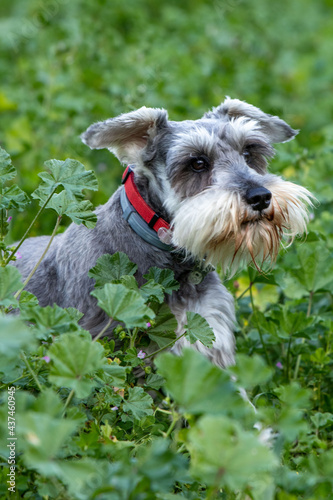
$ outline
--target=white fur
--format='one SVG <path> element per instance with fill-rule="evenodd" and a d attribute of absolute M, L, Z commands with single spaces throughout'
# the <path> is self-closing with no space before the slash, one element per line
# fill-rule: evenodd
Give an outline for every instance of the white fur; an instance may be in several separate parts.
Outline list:
<path fill-rule="evenodd" d="M 283 236 L 291 238 L 306 232 L 306 223 L 308 219 L 307 207 L 312 205 L 312 194 L 304 188 L 276 177 L 271 177 L 268 187 L 272 193 L 272 201 L 270 206 L 265 212 L 266 218 L 255 212 L 245 203 L 241 199 L 239 193 L 224 191 L 214 186 L 191 198 L 184 200 L 172 223 L 173 233 L 173 244 L 183 249 L 188 253 L 199 258 L 206 258 L 206 263 L 221 264 L 225 273 L 228 269 L 232 275 L 243 262 L 247 264 L 252 260 L 258 268 L 268 259 L 275 260 L 281 240 Z M 268 222 L 268 216 L 274 217 L 273 222 Z"/>
<path fill-rule="evenodd" d="M 214 348 L 208 348 L 198 341 L 192 346 L 219 366 L 228 366 L 234 364 L 234 337 L 233 332 L 235 324 L 234 305 L 232 297 L 221 283 L 216 283 L 209 288 L 205 293 L 200 295 L 200 301 L 192 299 L 190 299 L 181 305 L 178 303 L 171 305 L 171 309 L 178 322 L 178 327 L 176 331 L 177 336 L 181 335 L 184 331 L 184 326 L 187 322 L 186 313 L 188 311 L 195 312 L 204 317 L 212 328 L 216 338 L 213 344 Z M 175 354 L 180 354 L 182 349 L 191 345 L 183 336 L 175 345 L 172 349 Z"/>

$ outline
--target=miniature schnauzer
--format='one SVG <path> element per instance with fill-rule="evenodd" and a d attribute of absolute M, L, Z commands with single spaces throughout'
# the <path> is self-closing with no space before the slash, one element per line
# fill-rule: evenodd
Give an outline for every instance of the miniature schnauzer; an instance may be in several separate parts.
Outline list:
<path fill-rule="evenodd" d="M 98 221 L 94 230 L 72 224 L 65 233 L 58 235 L 27 288 L 37 296 L 42 306 L 55 303 L 63 307 L 73 306 L 85 314 L 80 323 L 94 335 L 100 332 L 108 319 L 90 294 L 94 284 L 88 273 L 100 255 L 122 251 L 138 266 L 137 277 L 139 283 L 144 283 L 143 276 L 153 266 L 172 269 L 181 288 L 165 299 L 178 321 L 177 335 L 181 334 L 186 323 L 186 311 L 197 312 L 205 318 L 213 329 L 216 339 L 211 350 L 198 342 L 193 346 L 221 367 L 234 363 L 234 330 L 235 318 L 233 300 L 212 266 L 220 264 L 224 272 L 232 274 L 243 264 L 253 263 L 259 271 L 265 262 L 274 263 L 283 237 L 290 243 L 296 235 L 305 233 L 312 196 L 306 189 L 267 172 L 267 161 L 275 154 L 272 144 L 291 140 L 298 133 L 278 117 L 266 114 L 259 109 L 239 100 L 227 98 L 223 103 L 197 120 L 169 121 L 165 109 L 142 108 L 90 126 L 82 135 L 82 141 L 92 149 L 107 148 L 128 166 L 122 184 L 105 205 L 96 209 Z M 15 263 L 23 275 L 27 275 L 47 245 L 48 236 L 27 239 L 21 249 L 22 258 Z M 178 354 L 188 342 L 182 337 L 172 350 Z"/>

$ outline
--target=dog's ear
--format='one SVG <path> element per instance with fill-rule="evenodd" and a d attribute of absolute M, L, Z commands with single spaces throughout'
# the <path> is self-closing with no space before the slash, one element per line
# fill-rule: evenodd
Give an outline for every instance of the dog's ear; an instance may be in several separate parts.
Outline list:
<path fill-rule="evenodd" d="M 159 109 L 143 107 L 135 111 L 123 114 L 115 118 L 108 119 L 105 121 L 96 123 L 90 126 L 81 136 L 82 141 L 92 149 L 100 149 L 107 148 L 118 157 L 119 160 L 125 163 L 136 163 L 140 153 L 146 145 L 148 140 L 156 136 L 161 129 L 167 126 L 167 112 L 163 109 Z"/>
<path fill-rule="evenodd" d="M 299 131 L 291 128 L 287 123 L 276 116 L 273 116 L 265 113 L 258 108 L 243 101 L 236 99 L 230 99 L 228 96 L 225 101 L 220 105 L 204 115 L 204 118 L 213 118 L 217 119 L 222 118 L 228 118 L 230 119 L 244 116 L 257 121 L 259 124 L 262 130 L 269 138 L 272 143 L 282 143 L 292 140 Z"/>

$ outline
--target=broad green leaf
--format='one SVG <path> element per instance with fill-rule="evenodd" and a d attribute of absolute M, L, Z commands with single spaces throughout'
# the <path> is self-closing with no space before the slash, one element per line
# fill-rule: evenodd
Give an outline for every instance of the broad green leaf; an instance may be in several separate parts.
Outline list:
<path fill-rule="evenodd" d="M 147 331 L 147 333 L 150 339 L 157 343 L 160 348 L 162 348 L 173 340 L 176 339 L 176 335 L 175 331 L 178 325 L 177 321 L 170 309 L 166 304 L 163 304 L 160 309 L 156 317 L 154 326 L 150 327 Z"/>
<path fill-rule="evenodd" d="M 180 285 L 174 278 L 174 272 L 169 269 L 160 269 L 156 267 L 151 267 L 148 272 L 144 277 L 147 281 L 152 280 L 156 283 L 160 284 L 163 288 L 165 293 L 170 294 L 175 290 L 178 290 Z"/>
<path fill-rule="evenodd" d="M 58 194 L 54 194 L 47 206 L 49 208 L 55 210 L 57 214 L 61 216 L 66 215 L 71 218 L 74 223 L 78 225 L 82 224 L 89 229 L 94 228 L 96 224 L 97 220 L 97 216 L 93 211 L 93 206 L 90 201 L 86 200 L 81 201 L 77 201 L 70 198 L 67 192 L 64 190 Z M 42 201 L 46 201 L 46 197 Z"/>
<path fill-rule="evenodd" d="M 281 410 L 278 415 L 277 424 L 279 431 L 287 441 L 294 441 L 302 433 L 308 432 L 308 424 L 304 417 L 304 410 L 309 406 L 309 397 L 310 395 L 308 390 L 300 387 L 296 382 L 293 382 L 289 385 L 277 387 L 274 392 L 278 395 L 281 402 Z"/>
<path fill-rule="evenodd" d="M 2 383 L 8 383 L 20 377 L 26 368 L 21 356 L 21 352 L 22 350 L 28 353 L 34 350 L 37 346 L 31 329 L 28 329 L 25 324 L 14 316 L 0 316 L 0 370 Z"/>
<path fill-rule="evenodd" d="M 227 414 L 231 411 L 240 411 L 240 407 L 244 404 L 239 395 L 235 386 L 230 380 L 229 376 L 224 372 L 215 366 L 202 355 L 194 350 L 190 349 L 184 349 L 181 357 L 169 353 L 161 354 L 155 361 L 159 374 L 165 378 L 165 386 L 179 406 L 185 411 L 195 414 L 205 413 L 218 414 Z"/>
<path fill-rule="evenodd" d="M 35 295 L 25 290 L 23 290 L 20 294 L 19 300 L 20 308 L 21 310 L 21 307 L 32 306 L 38 306 L 38 300 Z"/>
<path fill-rule="evenodd" d="M 23 452 L 23 460 L 26 466 L 36 469 L 42 474 L 48 476 L 57 475 L 58 470 L 55 458 L 62 456 L 61 450 L 70 436 L 74 433 L 78 425 L 78 422 L 67 419 L 53 417 L 50 413 L 45 413 L 29 411 L 17 416 L 17 432 L 19 437 L 20 447 Z"/>
<path fill-rule="evenodd" d="M 152 373 L 150 374 L 149 374 L 145 382 L 145 387 L 148 387 L 153 389 L 158 390 L 164 385 L 165 381 L 163 377 L 156 373 Z"/>
<path fill-rule="evenodd" d="M 35 341 L 31 331 L 21 320 L 14 316 L 0 316 L 0 354 L 9 359 L 14 359 L 18 358 L 21 350 L 31 351 L 35 346 Z M 0 364 L 0 370 L 4 367 Z"/>
<path fill-rule="evenodd" d="M 139 365 L 142 361 L 142 359 L 138 358 L 138 352 L 136 348 L 137 347 L 131 347 L 126 350 L 126 354 L 124 357 L 124 361 L 131 364 L 132 367 L 135 367 Z"/>
<path fill-rule="evenodd" d="M 205 415 L 197 423 L 194 427 L 189 430 L 187 444 L 191 457 L 191 469 L 193 476 L 203 483 L 220 488 L 228 487 L 232 490 L 237 490 L 247 487 L 251 488 L 253 481 L 265 474 L 272 474 L 278 464 L 278 460 L 268 446 L 261 443 L 255 433 L 243 430 L 237 422 L 221 415 L 217 416 Z"/>
<path fill-rule="evenodd" d="M 118 365 L 116 362 L 110 363 L 112 364 L 106 363 L 103 365 L 103 369 L 96 373 L 99 377 L 103 378 L 104 386 L 105 384 L 120 388 L 124 388 L 126 383 L 126 375 L 130 369 L 127 367 Z"/>
<path fill-rule="evenodd" d="M 16 177 L 16 170 L 11 164 L 11 160 L 10 156 L 5 150 L 0 147 L 0 185 L 1 187 L 4 183 L 9 181 Z"/>
<path fill-rule="evenodd" d="M 139 291 L 139 287 L 137 282 L 134 276 L 130 275 L 125 275 L 121 277 L 120 283 L 127 287 L 127 288 L 132 290 Z M 117 282 L 117 280 L 114 281 Z"/>
<path fill-rule="evenodd" d="M 102 289 L 98 289 L 90 293 L 98 299 L 98 305 L 106 312 L 108 316 L 125 324 L 127 328 L 142 327 L 146 327 L 147 322 L 155 317 L 154 312 L 146 306 L 144 300 L 139 293 L 133 290 L 130 290 L 121 284 L 113 284 L 107 283 Z"/>
<path fill-rule="evenodd" d="M 297 255 L 300 266 L 294 269 L 288 269 L 287 272 L 293 279 L 297 281 L 300 287 L 308 292 L 316 292 L 319 290 L 333 290 L 333 268 L 332 255 L 324 241 L 314 241 L 305 243 L 297 248 Z M 288 295 L 288 290 L 285 291 Z"/>
<path fill-rule="evenodd" d="M 39 338 L 46 338 L 51 334 L 67 333 L 71 331 L 75 331 L 79 329 L 76 319 L 82 316 L 83 314 L 76 312 L 76 317 L 72 310 L 63 309 L 55 304 L 51 306 L 42 307 L 38 305 L 21 305 L 21 312 L 22 318 L 36 325 L 36 333 Z"/>
<path fill-rule="evenodd" d="M 123 406 L 123 411 L 131 414 L 134 418 L 139 420 L 148 415 L 153 415 L 153 410 L 152 408 L 153 400 L 149 394 L 145 393 L 141 387 L 136 387 L 128 389 L 128 398 L 124 401 Z"/>
<path fill-rule="evenodd" d="M 150 300 L 154 300 L 161 304 L 163 303 L 164 299 L 164 290 L 163 286 L 157 283 L 156 284 L 153 280 L 149 280 L 144 284 L 142 285 L 140 289 L 140 293 L 146 301 Z"/>
<path fill-rule="evenodd" d="M 82 338 L 76 333 L 68 333 L 61 336 L 49 349 L 49 353 L 52 363 L 49 380 L 59 387 L 64 386 L 75 390 L 76 396 L 80 398 L 88 396 L 96 382 L 90 379 L 94 376 L 97 370 L 101 369 L 104 363 L 104 349 L 99 343 L 93 342 L 87 338 Z"/>
<path fill-rule="evenodd" d="M 21 189 L 17 185 L 13 185 L 5 188 L 0 193 L 0 209 L 4 209 L 9 210 L 14 208 L 20 211 L 24 209 L 26 205 L 30 203 L 30 199 L 28 195 Z"/>
<path fill-rule="evenodd" d="M 140 455 L 138 461 L 138 468 L 142 475 L 149 479 L 151 490 L 159 492 L 158 497 L 162 500 L 169 500 L 168 496 L 162 495 L 173 489 L 174 481 L 182 481 L 180 482 L 190 481 L 190 477 L 187 472 L 188 467 L 187 458 L 178 452 L 169 441 L 161 437 L 153 440 L 149 446 L 145 446 Z"/>
<path fill-rule="evenodd" d="M 72 159 L 67 159 L 64 161 L 54 159 L 45 162 L 44 164 L 49 172 L 44 172 L 39 174 L 43 182 L 40 184 L 40 189 L 49 194 L 59 186 L 62 186 L 71 197 L 82 198 L 82 191 L 85 189 L 97 191 L 98 185 L 96 177 L 93 171 L 87 171 L 83 165 L 79 161 Z M 36 190 L 33 196 L 39 198 L 40 191 L 36 194 Z"/>
<path fill-rule="evenodd" d="M 185 325 L 186 331 L 186 338 L 192 343 L 199 341 L 207 347 L 212 347 L 215 336 L 212 329 L 205 318 L 204 318 L 197 313 L 191 312 L 187 312 L 187 325 Z"/>
<path fill-rule="evenodd" d="M 0 267 L 0 305 L 7 307 L 11 305 L 17 305 L 18 301 L 13 297 L 14 293 L 20 289 L 22 285 L 21 275 L 17 269 L 10 265 L 6 267 Z"/>
<path fill-rule="evenodd" d="M 273 375 L 273 370 L 267 366 L 263 359 L 259 355 L 255 355 L 251 357 L 241 353 L 236 355 L 236 364 L 228 369 L 234 375 L 235 375 L 240 386 L 246 389 L 250 388 L 268 381 Z"/>
<path fill-rule="evenodd" d="M 328 425 L 332 425 L 333 423 L 333 414 L 328 412 L 323 413 L 317 412 L 315 414 L 310 417 L 313 423 L 317 429 L 321 427 L 324 427 Z"/>
<path fill-rule="evenodd" d="M 88 276 L 91 278 L 95 279 L 96 286 L 102 286 L 107 283 L 119 282 L 124 275 L 134 275 L 137 269 L 137 265 L 131 262 L 127 256 L 127 255 L 122 252 L 117 252 L 113 255 L 105 254 L 98 258 L 94 267 L 89 271 Z"/>
<path fill-rule="evenodd" d="M 310 326 L 314 322 L 313 318 L 307 316 L 307 314 L 303 311 L 291 312 L 287 305 L 282 306 L 273 316 L 277 322 L 278 326 L 278 334 L 283 338 L 288 338 L 292 335 L 297 336 L 299 333 L 306 336 L 304 330 Z"/>

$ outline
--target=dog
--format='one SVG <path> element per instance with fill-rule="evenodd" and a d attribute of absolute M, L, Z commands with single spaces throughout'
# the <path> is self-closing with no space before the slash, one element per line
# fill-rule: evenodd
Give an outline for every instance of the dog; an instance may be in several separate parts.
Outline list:
<path fill-rule="evenodd" d="M 177 336 L 184 331 L 187 311 L 197 312 L 208 321 L 216 337 L 213 348 L 208 348 L 198 342 L 193 346 L 219 366 L 226 367 L 234 363 L 235 342 L 234 338 L 235 316 L 233 299 L 212 267 L 218 265 L 230 276 L 242 265 L 251 263 L 259 270 L 274 263 L 283 239 L 291 243 L 295 236 L 305 234 L 312 194 L 306 189 L 267 172 L 267 163 L 274 155 L 273 144 L 291 140 L 298 132 L 277 116 L 272 116 L 245 102 L 227 97 L 224 102 L 197 120 L 169 121 L 166 110 L 145 107 L 92 125 L 81 135 L 82 141 L 92 149 L 108 148 L 127 167 L 122 184 L 105 205 L 96 209 L 97 223 L 93 230 L 73 224 L 62 234 L 57 235 L 49 251 L 26 288 L 39 298 L 40 306 L 56 304 L 62 307 L 74 307 L 85 314 L 79 323 L 95 337 L 109 320 L 90 294 L 95 281 L 88 277 L 88 272 L 95 264 L 97 258 L 106 253 L 124 252 L 138 267 L 136 275 L 139 285 L 144 282 L 143 275 L 153 266 L 172 269 L 180 285 L 179 290 L 166 297 L 166 301 L 178 321 Z M 26 277 L 48 243 L 49 237 L 28 238 L 21 247 L 22 258 L 14 263 Z M 190 343 L 183 337 L 171 349 L 177 354 Z M 105 334 L 112 334 L 112 326 Z"/>

